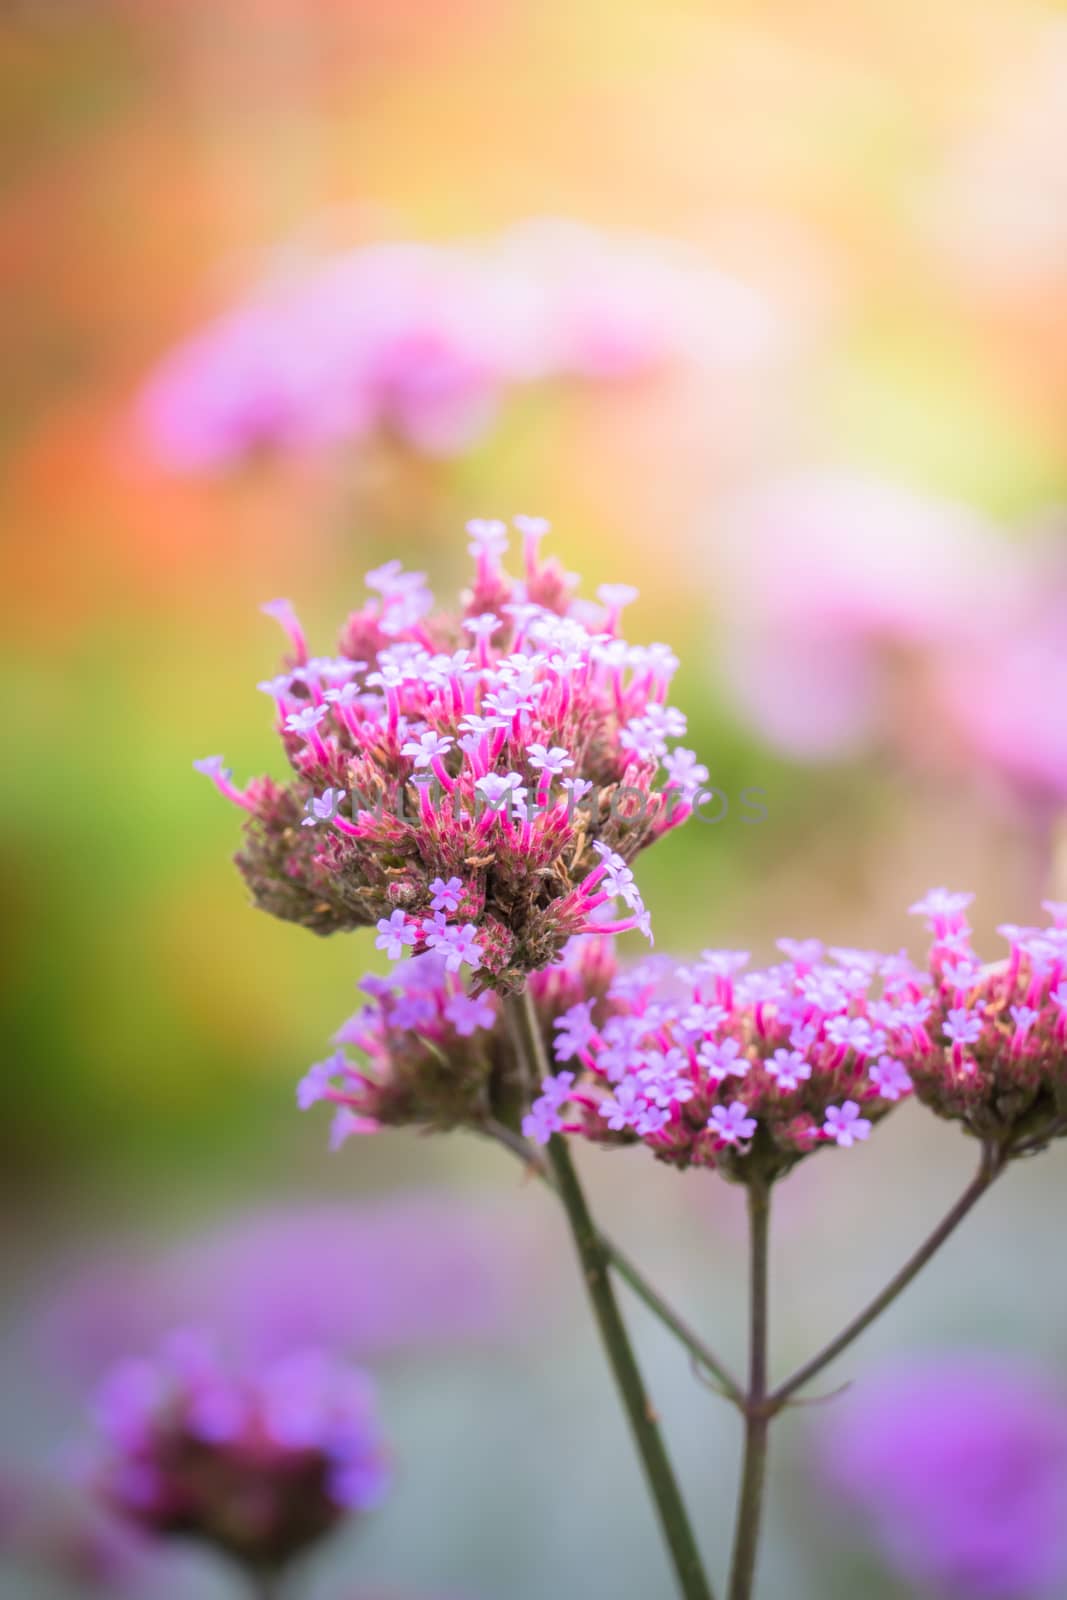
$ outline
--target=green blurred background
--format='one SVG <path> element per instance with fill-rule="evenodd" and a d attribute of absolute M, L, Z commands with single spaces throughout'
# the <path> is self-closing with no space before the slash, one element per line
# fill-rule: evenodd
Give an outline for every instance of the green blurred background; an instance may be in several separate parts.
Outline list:
<path fill-rule="evenodd" d="M 768 959 L 780 933 L 894 947 L 912 937 L 904 907 L 931 882 L 980 889 L 977 928 L 1036 916 L 1030 841 L 1020 819 L 988 804 L 978 782 L 924 778 L 877 755 L 813 768 L 787 763 L 744 730 L 716 677 L 720 523 L 736 491 L 798 466 L 846 466 L 974 505 L 1016 538 L 1063 501 L 1067 478 L 1066 24 L 1058 8 L 1005 0 L 649 2 L 611 9 L 586 0 L 215 0 L 20 0 L 0 20 L 5 202 L 1 249 L 4 673 L 9 720 L 2 806 L 8 1110 L 1 1124 L 4 1458 L 40 1459 L 82 1425 L 77 1381 L 60 1382 L 32 1347 L 35 1307 L 83 1262 L 133 1242 L 153 1252 L 259 1207 L 442 1187 L 537 1234 L 517 1328 L 491 1348 L 382 1364 L 387 1413 L 403 1467 L 398 1495 L 362 1537 L 322 1561 L 307 1590 L 328 1599 L 374 1583 L 488 1599 L 662 1593 L 662 1558 L 584 1316 L 559 1219 L 497 1156 L 470 1143 L 391 1135 L 325 1160 L 322 1123 L 294 1114 L 293 1082 L 354 1003 L 354 981 L 376 961 L 367 936 L 321 941 L 251 912 L 230 858 L 236 822 L 189 767 L 194 756 L 223 749 L 238 776 L 278 767 L 268 705 L 252 686 L 273 669 L 278 641 L 257 605 L 290 594 L 321 650 L 361 595 L 364 570 L 394 556 L 428 570 L 445 594 L 463 577 L 466 517 L 536 511 L 553 519 L 552 549 L 586 580 L 637 583 L 631 637 L 669 640 L 684 661 L 674 697 L 720 790 L 765 789 L 767 822 L 681 829 L 642 861 L 639 874 L 662 948 L 741 945 Z M 772 368 L 695 391 L 681 373 L 643 384 L 555 388 L 511 403 L 490 437 L 459 461 L 267 462 L 215 481 L 170 478 L 147 458 L 129 422 L 136 389 L 164 351 L 235 293 L 263 253 L 311 230 L 354 238 L 482 235 L 543 212 L 682 238 L 765 293 L 788 333 Z M 969 1158 L 959 1141 L 908 1106 L 856 1161 L 818 1161 L 790 1182 L 777 1251 L 776 1362 L 798 1359 L 875 1287 L 959 1184 Z M 1067 1292 L 1040 1264 L 1059 1249 L 1063 1155 L 1012 1176 L 935 1270 L 848 1361 L 852 1373 L 881 1349 L 970 1341 L 1067 1359 Z M 741 1336 L 738 1197 L 705 1177 L 647 1172 L 638 1157 L 586 1164 L 597 1201 L 693 1315 L 735 1353 Z M 766 1593 L 805 1598 L 904 1593 L 859 1550 L 853 1568 L 825 1547 L 800 1411 L 784 1425 L 772 1482 Z M 738 1443 L 732 1418 L 638 1316 L 639 1332 L 707 1546 L 723 1561 Z M 77 1594 L 59 1580 L 12 1570 L 0 1593 Z M 229 1593 L 205 1563 L 178 1593 Z"/>

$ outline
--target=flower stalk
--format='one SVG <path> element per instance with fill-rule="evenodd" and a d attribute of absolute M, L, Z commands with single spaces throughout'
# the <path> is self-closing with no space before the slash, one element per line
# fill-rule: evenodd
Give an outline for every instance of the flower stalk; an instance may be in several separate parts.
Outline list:
<path fill-rule="evenodd" d="M 653 1285 L 632 1259 L 606 1232 L 597 1228 L 600 1244 L 613 1270 L 650 1312 L 686 1349 L 696 1366 L 713 1379 L 723 1398 L 740 1407 L 744 1402 L 744 1388 L 723 1361 Z M 539 1155 L 522 1136 L 495 1122 L 488 1130 L 489 1137 L 516 1156 L 534 1174 L 558 1195 L 559 1189 L 552 1172 Z"/>
<path fill-rule="evenodd" d="M 780 1409 L 858 1339 L 866 1330 L 902 1293 L 954 1232 L 1004 1169 L 1008 1159 L 999 1148 L 989 1145 L 983 1148 L 977 1173 L 958 1200 L 924 1242 L 878 1295 L 830 1342 L 774 1391 L 770 1401 L 774 1411 Z"/>
<path fill-rule="evenodd" d="M 753 1593 L 762 1517 L 771 1413 L 767 1406 L 769 1295 L 769 1246 L 771 1203 L 771 1184 L 764 1180 L 750 1182 L 748 1190 L 749 1237 L 750 1241 L 749 1382 L 744 1404 L 744 1446 L 728 1600 L 749 1600 Z"/>
<path fill-rule="evenodd" d="M 594 1223 L 565 1140 L 557 1135 L 548 1142 L 548 1160 L 567 1216 L 593 1313 L 630 1426 L 669 1552 L 679 1593 L 686 1600 L 714 1600 L 677 1482 L 614 1292 L 608 1258 Z M 518 1049 L 527 1065 L 531 1081 L 541 1081 L 547 1070 L 536 1016 L 528 990 L 506 1002 Z"/>

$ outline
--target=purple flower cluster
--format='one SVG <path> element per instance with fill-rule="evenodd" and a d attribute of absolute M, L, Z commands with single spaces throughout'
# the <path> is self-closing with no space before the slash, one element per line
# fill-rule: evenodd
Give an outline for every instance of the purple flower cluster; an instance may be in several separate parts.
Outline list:
<path fill-rule="evenodd" d="M 685 357 L 731 367 L 762 355 L 771 323 L 762 300 L 747 287 L 647 240 L 609 237 L 573 224 L 540 223 L 516 230 L 493 246 L 378 244 L 312 262 L 272 279 L 173 353 L 151 381 L 140 403 L 145 430 L 158 456 L 175 471 L 218 469 L 264 449 L 308 451 L 382 437 L 423 455 L 448 457 L 466 450 L 487 431 L 508 391 L 555 378 L 621 380 Z"/>
<path fill-rule="evenodd" d="M 1051 923 L 1043 929 L 1004 924 L 999 930 L 1010 946 L 1008 959 L 984 966 L 973 950 L 966 912 L 974 896 L 937 889 L 911 908 L 915 914 L 926 916 L 933 937 L 929 957 L 930 985 L 925 1014 L 912 1030 L 908 1064 L 918 1097 L 939 1115 L 961 1122 L 970 1134 L 999 1147 L 1004 1155 L 1032 1152 L 1067 1132 L 1067 904 L 1044 902 Z"/>
<path fill-rule="evenodd" d="M 530 1102 L 534 1087 L 525 1082 L 499 997 L 491 992 L 472 995 L 439 953 L 428 953 L 398 966 L 389 978 L 368 977 L 360 984 L 369 1002 L 335 1034 L 336 1053 L 311 1067 L 297 1087 L 297 1100 L 301 1110 L 323 1101 L 336 1105 L 331 1142 L 335 1149 L 353 1134 L 378 1131 L 383 1126 L 418 1125 L 440 1129 L 456 1126 L 485 1127 L 492 1121 L 516 1129 Z M 559 964 L 532 974 L 529 981 L 547 1047 L 557 1018 L 581 1001 L 604 994 L 617 969 L 610 937 L 592 936 L 570 941 Z M 361 1060 L 352 1060 L 344 1047 L 358 1049 Z"/>
<path fill-rule="evenodd" d="M 222 1363 L 210 1342 L 198 1334 L 172 1334 L 157 1359 L 124 1361 L 111 1372 L 99 1390 L 94 1411 L 102 1445 L 90 1477 L 103 1502 L 141 1529 L 159 1535 L 186 1535 L 208 1542 L 258 1570 L 277 1569 L 349 1514 L 368 1511 L 378 1504 L 388 1488 L 390 1471 L 369 1379 L 359 1370 L 340 1366 L 320 1350 L 293 1354 L 256 1367 L 236 1371 Z"/>
<path fill-rule="evenodd" d="M 546 1081 L 526 1120 L 525 1132 L 540 1142 L 561 1131 L 609 1144 L 643 1143 L 661 1160 L 680 1167 L 711 1166 L 736 1179 L 777 1177 L 820 1144 L 848 1148 L 868 1138 L 874 1124 L 911 1092 L 911 1080 L 898 1046 L 915 1008 L 923 1006 L 921 977 L 904 955 L 887 958 L 862 950 L 834 949 L 827 960 L 819 941 L 779 940 L 785 961 L 764 971 L 748 971 L 748 953 L 707 949 L 696 963 L 680 967 L 658 959 L 616 976 L 602 1001 L 582 1000 L 557 1022 L 554 1055 L 562 1070 Z"/>
<path fill-rule="evenodd" d="M 1031 1600 L 1063 1593 L 1067 1570 L 1067 1396 L 1051 1376 L 1018 1361 L 969 1352 L 956 1352 L 876 1372 L 814 1426 L 814 1435 L 825 1478 L 841 1508 L 859 1517 L 892 1568 L 923 1592 L 958 1600 Z"/>
<path fill-rule="evenodd" d="M 367 576 L 376 598 L 347 619 L 337 657 L 310 658 L 302 630 L 285 602 L 268 608 L 289 634 L 291 655 L 282 674 L 260 685 L 276 706 L 278 729 L 295 778 L 285 788 L 264 777 L 239 790 L 216 757 L 197 763 L 224 795 L 249 813 L 240 866 L 261 908 L 322 933 L 376 924 L 378 946 L 393 960 L 405 953 L 437 952 L 453 973 L 466 965 L 483 985 L 507 992 L 520 987 L 527 973 L 553 962 L 569 938 L 599 926 L 604 931 L 649 930 L 648 917 L 628 863 L 636 853 L 687 817 L 708 773 L 690 753 L 668 747 L 685 729 L 684 715 L 666 702 L 677 660 L 666 645 L 632 646 L 620 634 L 620 613 L 636 591 L 605 585 L 596 604 L 572 598 L 571 580 L 539 551 L 548 524 L 537 518 L 515 518 L 523 549 L 524 578 L 516 582 L 499 565 L 509 534 L 499 521 L 472 522 L 468 528 L 476 572 L 458 615 L 437 613 L 422 576 L 390 563 Z M 622 905 L 610 924 L 596 923 L 614 901 Z"/>

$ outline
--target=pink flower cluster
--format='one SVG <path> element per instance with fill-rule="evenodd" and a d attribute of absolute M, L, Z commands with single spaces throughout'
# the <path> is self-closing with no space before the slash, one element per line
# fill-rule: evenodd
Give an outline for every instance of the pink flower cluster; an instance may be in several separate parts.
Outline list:
<path fill-rule="evenodd" d="M 560 1131 L 608 1144 L 643 1143 L 658 1158 L 677 1167 L 710 1166 L 735 1179 L 777 1177 L 821 1144 L 849 1148 L 869 1137 L 873 1125 L 912 1091 L 909 1074 L 897 1045 L 922 997 L 921 978 L 904 955 L 887 958 L 861 950 L 834 949 L 827 960 L 820 942 L 782 939 L 783 962 L 763 971 L 747 971 L 749 956 L 741 951 L 707 950 L 696 963 L 681 968 L 657 959 L 616 976 L 602 1001 L 586 997 L 559 1018 L 554 1051 L 560 1070 L 545 1080 L 523 1130 L 541 1143 Z"/>
<path fill-rule="evenodd" d="M 244 302 L 170 355 L 148 386 L 141 403 L 143 424 L 158 456 L 176 470 L 216 469 L 263 449 L 305 450 L 383 435 L 430 456 L 449 456 L 467 449 L 487 430 L 508 390 L 557 378 L 623 379 L 684 357 L 732 367 L 761 356 L 771 331 L 768 311 L 754 291 L 657 241 L 604 235 L 572 223 L 529 223 L 490 245 L 377 244 L 311 262 L 267 281 Z"/>
<path fill-rule="evenodd" d="M 352 1134 L 373 1132 L 384 1126 L 419 1125 L 439 1129 L 463 1125 L 477 1128 L 495 1122 L 517 1131 L 535 1087 L 525 1082 L 499 997 L 490 991 L 473 996 L 438 953 L 427 953 L 397 967 L 389 978 L 367 977 L 360 984 L 369 1001 L 335 1034 L 336 1053 L 311 1067 L 298 1085 L 297 1100 L 301 1110 L 323 1101 L 337 1106 L 330 1143 L 336 1149 Z M 568 943 L 560 963 L 530 975 L 529 984 L 548 1048 L 555 1019 L 582 1000 L 603 995 L 617 970 L 611 938 L 591 935 Z M 363 1060 L 353 1061 L 344 1047 L 358 1049 Z"/>
<path fill-rule="evenodd" d="M 933 938 L 929 959 L 931 986 L 923 1019 L 913 1031 L 908 1061 L 917 1096 L 939 1115 L 960 1121 L 971 1134 L 998 1147 L 1005 1156 L 1032 1152 L 1067 1132 L 1067 904 L 1044 902 L 1051 920 L 1043 929 L 1004 924 L 999 930 L 1009 943 L 1008 959 L 984 966 L 973 949 L 966 911 L 974 896 L 937 889 L 911 909 L 927 918 Z"/>
<path fill-rule="evenodd" d="M 602 586 L 597 603 L 572 598 L 572 580 L 539 553 L 546 522 L 519 517 L 524 577 L 516 582 L 500 566 L 509 533 L 501 521 L 478 521 L 467 526 L 476 570 L 457 614 L 436 612 L 422 573 L 405 573 L 395 561 L 367 575 L 376 598 L 347 619 L 337 657 L 310 657 L 300 626 L 285 601 L 267 607 L 289 634 L 291 654 L 281 674 L 259 686 L 275 703 L 278 730 L 295 777 L 285 788 L 264 777 L 238 790 L 216 756 L 195 764 L 249 816 L 239 866 L 262 909 L 322 933 L 376 924 L 378 945 L 391 959 L 432 949 L 452 972 L 468 966 L 485 986 L 514 991 L 529 972 L 554 962 L 570 936 L 650 928 L 629 862 L 641 849 L 687 818 L 708 772 L 689 751 L 669 747 L 687 723 L 666 697 L 678 661 L 666 645 L 633 646 L 621 636 L 620 615 L 637 591 L 620 585 Z M 603 909 L 621 901 L 613 921 Z"/>
<path fill-rule="evenodd" d="M 103 1501 L 127 1520 L 154 1534 L 191 1536 L 212 1544 L 259 1571 L 280 1567 L 349 1514 L 376 1507 L 388 1488 L 390 1471 L 369 1379 L 358 1370 L 341 1367 L 319 1350 L 293 1354 L 248 1370 L 232 1370 L 221 1362 L 210 1341 L 195 1333 L 173 1334 L 157 1358 L 125 1361 L 114 1369 L 102 1384 L 94 1408 L 102 1445 L 90 1477 Z"/>

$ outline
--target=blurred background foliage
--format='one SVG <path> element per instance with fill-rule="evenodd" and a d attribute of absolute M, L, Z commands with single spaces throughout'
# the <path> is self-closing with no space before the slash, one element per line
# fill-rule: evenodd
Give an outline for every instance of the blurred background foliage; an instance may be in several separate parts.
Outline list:
<path fill-rule="evenodd" d="M 974 508 L 1018 543 L 1053 525 L 1067 485 L 1067 22 L 1057 7 L 1007 0 L 637 2 L 612 9 L 587 0 L 214 0 L 16 0 L 0 19 L 4 223 L 0 257 L 3 673 L 9 721 L 1 835 L 9 1109 L 0 1126 L 6 1301 L 0 1392 L 12 1415 L 5 1454 L 40 1453 L 78 1428 L 79 1399 L 57 1388 L 27 1338 L 40 1296 L 85 1261 L 134 1239 L 151 1251 L 214 1226 L 235 1208 L 441 1187 L 515 1214 L 515 1175 L 470 1143 L 393 1135 L 325 1161 L 322 1126 L 293 1114 L 293 1082 L 352 1004 L 354 982 L 376 962 L 367 937 L 321 941 L 250 912 L 230 856 L 236 821 L 191 771 L 192 757 L 222 749 L 239 776 L 278 767 L 268 704 L 253 690 L 278 653 L 261 601 L 290 594 L 320 650 L 362 596 L 362 572 L 397 555 L 450 591 L 466 571 L 460 530 L 468 516 L 536 512 L 553 519 L 552 549 L 586 581 L 638 584 L 631 637 L 669 640 L 684 662 L 674 697 L 730 814 L 668 838 L 639 868 L 661 947 L 745 946 L 768 958 L 779 933 L 892 946 L 910 937 L 904 907 L 932 881 L 979 889 L 979 931 L 1037 916 L 1031 828 L 969 769 L 916 771 L 878 743 L 814 766 L 787 759 L 744 723 L 715 665 L 728 610 L 722 535 L 737 495 L 807 467 L 867 473 Z M 265 458 L 227 474 L 183 479 L 154 462 L 133 422 L 137 390 L 163 353 L 240 294 L 263 260 L 300 243 L 483 236 L 543 213 L 679 239 L 764 294 L 784 332 L 774 362 L 705 384 L 679 368 L 617 385 L 554 384 L 517 397 L 468 453 L 429 461 L 394 446 L 324 459 Z M 494 1356 L 408 1358 L 386 1395 L 404 1466 L 400 1496 L 346 1561 L 349 1574 L 483 1597 L 592 1592 L 658 1593 L 660 1561 L 582 1315 L 556 1218 L 527 1194 L 544 1247 L 528 1280 L 527 1340 L 502 1339 Z M 801 1354 L 882 1278 L 966 1168 L 966 1151 L 909 1106 L 856 1162 L 820 1161 L 791 1183 L 781 1245 L 780 1359 Z M 1063 1156 L 1016 1177 L 870 1347 L 967 1339 L 1059 1359 L 1067 1354 L 1067 1296 L 1032 1265 L 1054 1248 Z M 728 1302 L 738 1283 L 736 1196 L 703 1180 L 646 1172 L 590 1162 L 595 1192 L 696 1314 L 736 1335 Z M 775 1468 L 768 1594 L 905 1594 L 862 1555 L 862 1576 L 827 1567 L 797 1419 Z M 655 1385 L 720 1552 L 736 1441 L 731 1426 L 673 1353 L 647 1334 Z M 748 786 L 766 791 L 767 821 L 746 826 L 737 801 Z"/>

